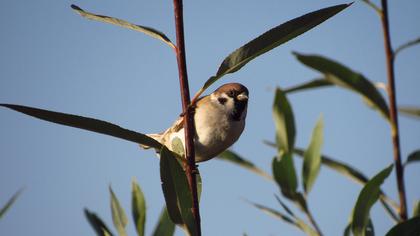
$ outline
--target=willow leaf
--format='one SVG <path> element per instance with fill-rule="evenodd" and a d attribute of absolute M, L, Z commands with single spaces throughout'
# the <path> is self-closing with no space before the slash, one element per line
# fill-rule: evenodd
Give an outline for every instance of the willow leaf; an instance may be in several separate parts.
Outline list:
<path fill-rule="evenodd" d="M 175 225 L 171 220 L 168 213 L 166 206 L 162 211 L 157 225 L 152 235 L 155 236 L 171 236 L 174 234 L 175 230 Z"/>
<path fill-rule="evenodd" d="M 145 227 L 146 215 L 146 203 L 144 195 L 140 187 L 135 179 L 133 179 L 132 184 L 132 214 L 134 222 L 136 227 L 136 231 L 138 236 L 144 236 Z"/>
<path fill-rule="evenodd" d="M 409 155 L 406 162 L 405 161 L 405 165 L 415 162 L 416 162 L 420 161 L 420 150 L 417 150 L 415 151 L 410 154 Z"/>
<path fill-rule="evenodd" d="M 389 175 L 392 171 L 393 165 L 390 165 L 376 175 L 370 180 L 366 184 L 361 191 L 356 202 L 352 218 L 352 231 L 354 235 L 362 236 L 366 235 L 366 228 L 369 222 L 370 217 L 369 214 L 370 210 L 374 203 L 378 200 L 380 193 L 380 187 L 384 181 Z"/>
<path fill-rule="evenodd" d="M 87 209 L 84 209 L 84 212 L 85 216 L 92 227 L 98 236 L 111 236 L 113 235 L 109 229 L 103 221 L 95 213 L 91 212 Z"/>
<path fill-rule="evenodd" d="M 324 74 L 325 78 L 332 83 L 338 86 L 348 89 L 357 93 L 361 95 L 368 103 L 370 105 L 377 109 L 385 118 L 389 119 L 389 111 L 388 106 L 383 97 L 371 82 L 367 79 L 361 74 L 353 71 L 347 67 L 337 62 L 321 56 L 315 55 L 305 55 L 297 53 L 294 53 L 296 57 L 299 61 L 307 66 L 320 72 Z"/>
<path fill-rule="evenodd" d="M 285 94 L 286 93 L 290 93 L 299 92 L 303 90 L 319 88 L 325 87 L 329 87 L 334 85 L 334 84 L 325 79 L 317 79 L 304 83 L 288 88 L 284 89 Z"/>
<path fill-rule="evenodd" d="M 238 154 L 230 150 L 227 150 L 218 155 L 218 159 L 221 160 L 227 161 L 237 165 L 257 174 L 269 180 L 273 180 L 271 176 L 270 175 L 254 165 L 253 163 L 248 160 L 245 159 Z"/>
<path fill-rule="evenodd" d="M 352 4 L 340 4 L 311 12 L 286 22 L 273 28 L 234 51 L 225 58 L 221 64 L 216 74 L 208 79 L 200 91 L 201 92 L 208 88 L 212 84 L 225 75 L 231 73 L 236 72 L 250 61 L 263 54 L 277 47 L 302 34 L 318 25 L 351 5 Z"/>
<path fill-rule="evenodd" d="M 420 235 L 420 216 L 417 216 L 400 223 L 394 226 L 386 235 L 387 236 L 411 236 Z"/>
<path fill-rule="evenodd" d="M 0 210 L 0 220 L 4 215 L 10 208 L 15 202 L 21 193 L 22 193 L 23 189 L 21 189 L 17 191 L 7 202 Z"/>
<path fill-rule="evenodd" d="M 11 104 L 0 104 L 2 106 L 39 119 L 63 125 L 77 128 L 86 130 L 111 136 L 115 137 L 158 149 L 160 149 L 162 145 L 160 143 L 146 135 L 129 130 L 108 122 L 96 119 L 63 113 L 45 110 L 31 107 Z"/>
<path fill-rule="evenodd" d="M 176 218 L 180 216 L 183 223 L 186 227 L 188 231 L 192 236 L 197 235 L 197 231 L 194 217 L 191 210 L 192 208 L 192 197 L 187 178 L 185 173 L 181 165 L 176 158 L 174 153 L 170 151 L 163 145 L 160 154 L 161 159 L 160 161 L 160 165 L 162 185 L 163 190 L 166 204 L 168 208 L 169 215 L 173 221 L 179 224 L 179 219 Z"/>
<path fill-rule="evenodd" d="M 276 140 L 278 148 L 278 151 L 289 153 L 293 151 L 294 147 L 296 131 L 294 117 L 292 108 L 284 92 L 279 88 L 277 88 L 275 94 L 273 106 L 273 117 L 276 129 Z"/>
<path fill-rule="evenodd" d="M 120 236 L 127 236 L 127 234 L 125 228 L 128 222 L 128 220 L 124 210 L 121 206 L 118 200 L 111 187 L 110 185 L 109 189 L 111 197 L 111 210 L 113 222 L 115 227 L 116 227 L 117 231 Z"/>
<path fill-rule="evenodd" d="M 102 15 L 98 15 L 90 12 L 85 11 L 79 7 L 75 5 L 71 5 L 71 8 L 74 10 L 83 17 L 88 18 L 86 19 L 94 20 L 111 24 L 126 28 L 143 33 L 152 37 L 160 40 L 164 42 L 170 46 L 170 47 L 175 48 L 175 46 L 165 34 L 155 29 L 149 27 L 133 24 L 124 20 L 112 17 Z"/>

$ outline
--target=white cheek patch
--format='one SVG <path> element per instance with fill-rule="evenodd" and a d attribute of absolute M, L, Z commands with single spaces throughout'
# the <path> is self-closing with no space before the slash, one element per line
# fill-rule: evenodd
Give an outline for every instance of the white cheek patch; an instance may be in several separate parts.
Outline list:
<path fill-rule="evenodd" d="M 218 104 L 218 108 L 219 107 L 223 110 L 230 110 L 234 109 L 234 102 L 233 98 L 230 97 L 224 94 L 222 94 L 219 96 L 217 96 L 213 94 L 211 94 L 210 97 L 212 101 L 216 104 Z M 225 100 L 223 103 L 218 100 L 221 98 Z"/>

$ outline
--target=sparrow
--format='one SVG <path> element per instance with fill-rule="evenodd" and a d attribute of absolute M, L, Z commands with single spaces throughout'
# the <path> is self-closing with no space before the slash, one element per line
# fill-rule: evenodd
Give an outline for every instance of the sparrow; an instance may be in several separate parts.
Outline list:
<path fill-rule="evenodd" d="M 199 98 L 194 106 L 194 122 L 195 132 L 194 136 L 195 158 L 195 162 L 203 162 L 212 159 L 227 149 L 238 140 L 244 129 L 247 112 L 248 98 L 249 94 L 248 90 L 244 85 L 237 83 L 228 83 L 219 87 L 212 93 L 206 96 Z M 172 139 L 179 138 L 185 147 L 185 141 L 183 123 L 183 117 L 179 117 L 170 128 L 161 133 L 155 134 L 146 134 L 150 137 L 164 145 L 170 150 L 172 150 Z M 143 148 L 147 149 L 151 147 L 141 145 Z"/>

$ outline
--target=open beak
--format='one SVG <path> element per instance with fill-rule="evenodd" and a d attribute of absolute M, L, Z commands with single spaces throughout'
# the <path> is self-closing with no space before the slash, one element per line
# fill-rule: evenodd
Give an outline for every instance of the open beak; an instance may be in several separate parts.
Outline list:
<path fill-rule="evenodd" d="M 248 100 L 248 96 L 244 93 L 240 93 L 242 94 L 237 95 L 237 100 L 241 101 L 245 101 Z"/>

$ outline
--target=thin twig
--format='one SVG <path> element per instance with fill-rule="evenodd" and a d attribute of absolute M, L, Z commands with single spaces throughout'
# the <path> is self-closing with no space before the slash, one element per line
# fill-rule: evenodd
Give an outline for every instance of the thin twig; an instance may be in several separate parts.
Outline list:
<path fill-rule="evenodd" d="M 404 170 L 401 161 L 399 133 L 396 100 L 395 78 L 394 69 L 394 53 L 391 46 L 391 42 L 389 25 L 388 12 L 387 0 L 381 0 L 382 8 L 381 20 L 383 29 L 385 49 L 386 55 L 387 73 L 388 81 L 388 94 L 390 106 L 391 131 L 392 137 L 394 158 L 394 162 L 396 170 L 397 186 L 399 194 L 400 203 L 399 214 L 402 220 L 407 220 L 407 212 L 406 195 L 404 183 Z"/>
<path fill-rule="evenodd" d="M 372 8 L 380 15 L 382 14 L 382 10 L 377 6 L 369 0 L 362 0 L 362 1 Z"/>
<path fill-rule="evenodd" d="M 394 53 L 394 57 L 395 57 L 403 50 L 416 45 L 419 44 L 420 44 L 420 37 L 418 38 L 405 43 L 404 44 L 399 46 L 399 47 L 395 49 Z"/>
<path fill-rule="evenodd" d="M 178 66 L 180 87 L 181 93 L 184 118 L 185 142 L 185 153 L 187 161 L 185 165 L 185 169 L 193 199 L 193 203 L 192 212 L 194 216 L 196 224 L 196 235 L 201 236 L 201 229 L 197 188 L 197 182 L 195 173 L 197 173 L 195 162 L 195 155 L 193 139 L 194 135 L 194 124 L 192 110 L 190 105 L 190 98 L 187 71 L 184 38 L 183 15 L 183 7 L 182 0 L 174 0 L 174 10 L 176 30 L 176 53 Z"/>

